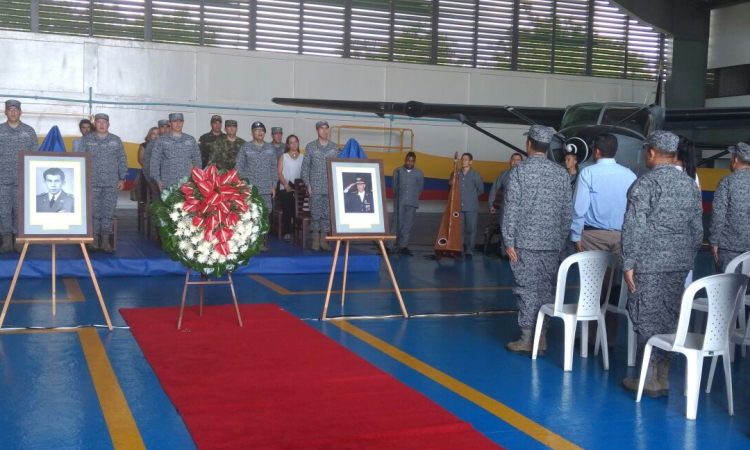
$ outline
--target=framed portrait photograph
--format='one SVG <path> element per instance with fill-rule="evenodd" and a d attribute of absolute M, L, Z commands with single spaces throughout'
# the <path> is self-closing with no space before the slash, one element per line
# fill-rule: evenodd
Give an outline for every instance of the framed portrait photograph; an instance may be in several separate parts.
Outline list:
<path fill-rule="evenodd" d="M 388 226 L 383 167 L 383 162 L 379 160 L 332 158 L 328 160 L 329 189 L 331 212 L 331 230 L 333 236 L 352 235 L 385 235 L 389 234 Z"/>
<path fill-rule="evenodd" d="M 19 157 L 19 238 L 92 238 L 92 232 L 90 155 L 85 153 L 40 152 L 20 152 Z"/>

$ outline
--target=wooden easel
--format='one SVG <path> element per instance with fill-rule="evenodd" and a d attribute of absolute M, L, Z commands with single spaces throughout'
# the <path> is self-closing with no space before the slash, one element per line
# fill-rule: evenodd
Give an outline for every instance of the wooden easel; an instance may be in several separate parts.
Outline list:
<path fill-rule="evenodd" d="M 93 283 L 109 330 L 112 331 L 113 328 L 92 266 L 85 245 L 93 243 L 93 238 L 17 238 L 16 241 L 24 244 L 10 288 L 5 301 L 0 319 L 0 328 L 2 327 L 21 268 L 27 251 L 30 244 L 52 244 L 52 255 L 51 259 L 52 267 L 52 315 L 56 316 L 56 245 L 61 244 L 79 244 L 81 248 Z"/>
<path fill-rule="evenodd" d="M 334 255 L 322 316 L 322 320 L 327 320 L 326 316 L 333 284 L 337 261 L 342 241 L 346 242 L 343 277 L 341 304 L 344 305 L 348 264 L 350 241 L 373 240 L 377 242 L 383 256 L 404 317 L 408 319 L 408 314 L 391 266 L 383 241 L 396 239 L 395 236 L 380 235 L 374 236 L 363 236 L 355 235 L 353 236 L 343 236 L 325 237 L 329 241 L 336 241 L 336 245 Z"/>
<path fill-rule="evenodd" d="M 243 327 L 234 287 L 231 272 L 228 272 L 228 281 L 210 281 L 206 275 L 201 274 L 201 281 L 191 281 L 189 280 L 191 269 L 187 268 L 186 276 L 177 328 L 180 331 L 188 286 L 193 285 L 200 285 L 199 308 L 199 315 L 202 316 L 203 310 L 203 286 L 208 285 L 224 285 L 228 284 L 230 286 L 232 297 L 240 327 Z"/>

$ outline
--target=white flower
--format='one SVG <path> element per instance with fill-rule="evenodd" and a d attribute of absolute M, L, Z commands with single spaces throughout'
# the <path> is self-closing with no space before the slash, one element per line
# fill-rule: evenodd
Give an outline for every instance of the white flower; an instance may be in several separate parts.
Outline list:
<path fill-rule="evenodd" d="M 189 244 L 187 241 L 183 240 L 181 240 L 178 245 L 178 246 L 180 250 L 185 251 L 189 248 Z"/>
<path fill-rule="evenodd" d="M 173 210 L 182 211 L 183 209 L 183 203 L 179 202 L 173 205 Z"/>
<path fill-rule="evenodd" d="M 175 211 L 174 211 L 170 213 L 170 218 L 175 222 L 179 220 L 180 216 L 179 212 Z"/>
<path fill-rule="evenodd" d="M 252 235 L 257 235 L 259 232 L 259 227 L 256 225 L 254 225 L 250 231 Z"/>
<path fill-rule="evenodd" d="M 207 257 L 205 254 L 200 254 L 197 258 L 197 262 L 202 264 L 207 262 L 208 258 Z"/>
<path fill-rule="evenodd" d="M 199 234 L 194 234 L 190 239 L 190 240 L 193 245 L 197 245 L 201 239 L 201 235 Z"/>
<path fill-rule="evenodd" d="M 239 251 L 240 253 L 244 253 L 248 248 L 248 245 L 246 244 L 242 244 L 244 245 L 239 246 Z"/>
<path fill-rule="evenodd" d="M 211 247 L 211 244 L 208 242 L 204 240 L 200 245 L 201 250 L 207 254 Z"/>
<path fill-rule="evenodd" d="M 192 249 L 188 249 L 185 253 L 188 259 L 193 259 L 195 255 L 195 251 Z"/>
<path fill-rule="evenodd" d="M 225 263 L 227 259 L 224 255 L 220 255 L 218 258 L 218 262 L 221 263 Z"/>

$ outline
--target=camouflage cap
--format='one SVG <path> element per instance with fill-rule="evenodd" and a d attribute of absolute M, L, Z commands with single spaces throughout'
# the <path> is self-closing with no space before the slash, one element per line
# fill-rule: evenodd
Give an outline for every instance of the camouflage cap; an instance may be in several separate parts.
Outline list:
<path fill-rule="evenodd" d="M 231 126 L 236 127 L 238 126 L 238 124 L 236 120 L 226 120 L 224 124 L 226 128 Z"/>
<path fill-rule="evenodd" d="M 182 113 L 173 113 L 169 114 L 169 120 L 170 122 L 177 121 L 184 121 L 184 118 Z"/>
<path fill-rule="evenodd" d="M 271 132 L 273 134 L 283 134 L 283 132 L 282 127 L 272 127 Z"/>
<path fill-rule="evenodd" d="M 211 118 L 210 122 L 213 123 L 213 122 L 217 122 L 221 123 L 222 121 L 222 117 L 219 115 L 213 115 Z"/>
<path fill-rule="evenodd" d="M 675 134 L 671 132 L 663 130 L 659 130 L 651 132 L 643 144 L 655 148 L 664 152 L 671 153 L 676 153 L 679 145 L 679 137 Z"/>
<path fill-rule="evenodd" d="M 258 121 L 257 121 L 252 124 L 251 129 L 254 130 L 258 128 L 262 128 L 265 132 L 266 131 L 266 127 L 265 126 L 262 122 Z"/>
<path fill-rule="evenodd" d="M 167 126 L 169 126 L 169 120 L 165 119 L 162 119 L 158 121 L 158 127 Z"/>
<path fill-rule="evenodd" d="M 101 113 L 99 113 L 95 115 L 94 119 L 95 121 L 101 119 L 105 120 L 109 122 L 109 117 L 107 114 Z"/>
<path fill-rule="evenodd" d="M 322 127 L 323 126 L 330 127 L 327 121 L 323 120 L 319 121 L 318 121 L 315 126 L 316 130 Z"/>
<path fill-rule="evenodd" d="M 14 107 L 20 110 L 21 108 L 21 104 L 18 100 L 10 99 L 5 102 L 5 110 L 9 110 L 10 108 Z"/>
<path fill-rule="evenodd" d="M 532 125 L 528 132 L 524 133 L 524 135 L 538 142 L 543 143 L 551 143 L 553 137 L 556 132 L 554 128 L 541 125 Z"/>
<path fill-rule="evenodd" d="M 750 162 L 750 144 L 745 143 L 740 141 L 738 144 L 728 147 L 729 153 L 736 154 L 739 158 L 745 162 Z"/>

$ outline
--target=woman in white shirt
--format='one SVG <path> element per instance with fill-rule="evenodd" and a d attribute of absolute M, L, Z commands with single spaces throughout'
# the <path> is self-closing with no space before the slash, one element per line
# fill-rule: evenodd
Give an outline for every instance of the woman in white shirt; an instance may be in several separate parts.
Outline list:
<path fill-rule="evenodd" d="M 277 195 L 282 209 L 282 231 L 284 234 L 284 241 L 290 242 L 293 230 L 293 224 L 295 213 L 294 180 L 300 178 L 301 168 L 304 155 L 300 154 L 299 147 L 299 139 L 294 135 L 289 135 L 286 140 L 286 151 L 278 158 L 277 169 L 279 182 L 277 191 Z"/>

